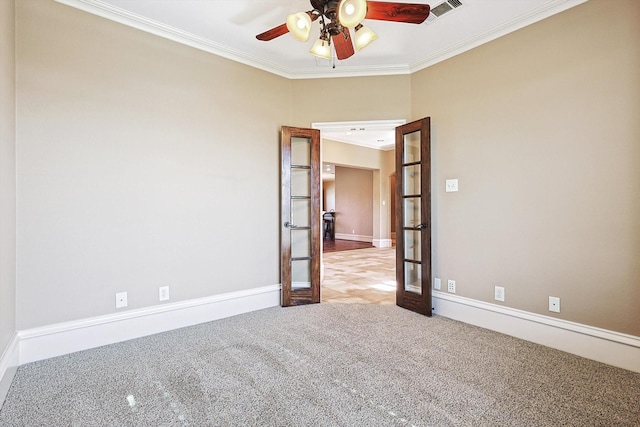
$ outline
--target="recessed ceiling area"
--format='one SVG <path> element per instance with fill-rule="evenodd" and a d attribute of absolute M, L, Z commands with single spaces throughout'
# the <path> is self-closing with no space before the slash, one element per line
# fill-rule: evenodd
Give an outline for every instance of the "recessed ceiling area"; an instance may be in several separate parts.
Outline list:
<path fill-rule="evenodd" d="M 394 148 L 395 142 L 395 128 L 407 122 L 403 119 L 391 120 L 365 121 L 312 123 L 311 127 L 320 130 L 322 139 L 328 139 L 340 142 L 381 150 L 390 150 Z"/>
<path fill-rule="evenodd" d="M 397 1 L 403 3 L 430 4 L 432 13 L 422 25 L 365 19 L 365 24 L 378 34 L 378 39 L 348 59 L 320 59 L 308 53 L 319 36 L 319 22 L 313 22 L 312 35 L 307 42 L 298 42 L 289 33 L 270 41 L 258 41 L 255 36 L 285 22 L 288 14 L 312 10 L 309 0 L 60 0 L 56 1 L 96 15 L 291 79 L 356 76 L 407 74 L 417 71 L 577 5 L 588 0 L 475 0 Z M 451 4 L 458 5 L 452 10 L 442 14 Z"/>
<path fill-rule="evenodd" d="M 335 169 L 336 165 L 332 163 L 329 163 L 323 162 L 322 167 L 322 181 L 335 181 Z"/>

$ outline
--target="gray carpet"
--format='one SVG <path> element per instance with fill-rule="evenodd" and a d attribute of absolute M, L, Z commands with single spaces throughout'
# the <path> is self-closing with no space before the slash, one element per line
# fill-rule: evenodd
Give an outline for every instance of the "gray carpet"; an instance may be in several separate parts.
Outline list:
<path fill-rule="evenodd" d="M 640 375 L 444 318 L 427 318 L 390 305 L 323 304 L 303 307 L 269 309 L 25 365 L 19 368 L 0 415 L 0 426 L 478 426 L 640 426 Z"/>

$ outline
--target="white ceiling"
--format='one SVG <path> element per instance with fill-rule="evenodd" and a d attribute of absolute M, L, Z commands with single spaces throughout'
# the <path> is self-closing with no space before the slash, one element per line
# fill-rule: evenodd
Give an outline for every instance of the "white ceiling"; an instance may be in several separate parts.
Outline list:
<path fill-rule="evenodd" d="M 304 43 L 297 41 L 287 34 L 267 42 L 256 40 L 255 35 L 284 23 L 288 14 L 312 9 L 309 0 L 55 0 L 106 18 L 292 79 L 373 75 L 409 74 L 572 7 L 587 0 L 460 0 L 463 5 L 429 23 L 412 24 L 366 20 L 366 24 L 379 35 L 379 39 L 347 60 L 333 62 L 317 58 L 308 52 L 319 33 L 319 22 L 314 23 L 309 41 Z M 397 0 L 404 3 L 428 3 L 433 8 L 445 0 Z"/>
<path fill-rule="evenodd" d="M 319 22 L 314 22 L 309 42 L 300 43 L 287 34 L 267 42 L 256 40 L 256 35 L 284 23 L 288 14 L 312 9 L 309 0 L 55 0 L 68 5 L 108 19 L 291 79 L 403 74 L 409 74 L 577 5 L 588 0 L 460 0 L 463 5 L 430 22 L 414 24 L 365 20 L 365 24 L 376 32 L 380 38 L 366 48 L 344 61 L 319 59 L 308 53 L 319 32 Z M 322 130 L 322 137 L 378 149 L 392 149 L 396 120 L 377 122 L 315 124 Z M 397 0 L 404 3 L 427 3 L 433 8 L 446 0 Z"/>
<path fill-rule="evenodd" d="M 361 146 L 374 149 L 387 150 L 393 149 L 395 145 L 395 128 L 407 122 L 403 119 L 395 120 L 362 121 L 352 122 L 332 122 L 312 123 L 312 128 L 320 130 L 322 138 Z"/>

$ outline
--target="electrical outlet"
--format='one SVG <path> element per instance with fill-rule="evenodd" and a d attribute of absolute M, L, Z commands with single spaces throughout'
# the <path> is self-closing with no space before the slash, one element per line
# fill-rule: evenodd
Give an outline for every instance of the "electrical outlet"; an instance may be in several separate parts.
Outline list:
<path fill-rule="evenodd" d="M 169 286 L 164 286 L 159 288 L 159 301 L 163 301 L 168 300 L 170 299 L 169 294 Z"/>
<path fill-rule="evenodd" d="M 549 311 L 551 312 L 555 312 L 560 313 L 560 299 L 559 297 L 555 297 L 549 296 Z"/>
<path fill-rule="evenodd" d="M 504 287 L 495 286 L 494 289 L 494 298 L 495 300 L 504 302 L 505 300 L 505 291 Z"/>
<path fill-rule="evenodd" d="M 448 292 L 453 293 L 457 292 L 456 291 L 456 284 L 455 280 L 448 280 Z"/>
<path fill-rule="evenodd" d="M 439 278 L 434 278 L 434 282 L 433 286 L 435 290 L 441 290 L 441 279 Z"/>
<path fill-rule="evenodd" d="M 457 192 L 458 190 L 458 179 L 448 179 L 447 181 L 446 179 L 446 184 L 445 191 L 448 192 Z"/>
<path fill-rule="evenodd" d="M 127 292 L 120 292 L 115 294 L 116 309 L 117 308 L 122 308 L 127 306 L 128 305 L 127 298 Z"/>

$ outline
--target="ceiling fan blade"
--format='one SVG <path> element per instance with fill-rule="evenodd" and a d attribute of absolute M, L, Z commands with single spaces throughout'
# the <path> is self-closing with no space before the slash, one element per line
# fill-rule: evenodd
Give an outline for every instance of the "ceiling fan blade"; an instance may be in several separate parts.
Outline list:
<path fill-rule="evenodd" d="M 428 16 L 430 11 L 430 6 L 427 4 L 405 3 L 389 2 L 367 1 L 368 10 L 365 19 L 379 20 L 418 24 L 424 22 Z"/>
<path fill-rule="evenodd" d="M 289 31 L 285 23 L 264 32 L 256 36 L 257 39 L 263 41 L 268 41 L 276 38 L 289 32 Z"/>
<path fill-rule="evenodd" d="M 272 40 L 276 38 L 289 32 L 286 23 L 279 26 L 275 27 L 260 34 L 256 36 L 257 40 L 266 41 Z M 308 11 L 307 14 L 309 14 L 312 22 L 316 21 L 318 18 L 320 16 L 312 11 Z"/>
<path fill-rule="evenodd" d="M 342 32 L 336 35 L 332 36 L 332 39 L 336 53 L 337 59 L 341 60 L 346 59 L 350 57 L 355 54 L 353 43 L 351 38 L 350 33 L 348 28 L 344 28 L 344 32 Z"/>

